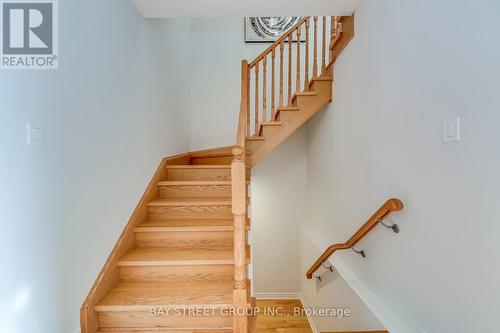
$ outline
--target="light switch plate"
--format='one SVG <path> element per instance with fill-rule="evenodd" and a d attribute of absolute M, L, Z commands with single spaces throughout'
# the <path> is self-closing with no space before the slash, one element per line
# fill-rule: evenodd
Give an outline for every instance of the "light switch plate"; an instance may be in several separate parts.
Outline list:
<path fill-rule="evenodd" d="M 461 122 L 459 117 L 455 117 L 457 118 L 447 119 L 443 121 L 443 127 L 442 132 L 443 142 L 455 142 L 460 141 Z"/>
<path fill-rule="evenodd" d="M 43 144 L 43 127 L 39 124 L 31 122 L 27 122 L 27 144 L 32 145 L 39 145 Z"/>

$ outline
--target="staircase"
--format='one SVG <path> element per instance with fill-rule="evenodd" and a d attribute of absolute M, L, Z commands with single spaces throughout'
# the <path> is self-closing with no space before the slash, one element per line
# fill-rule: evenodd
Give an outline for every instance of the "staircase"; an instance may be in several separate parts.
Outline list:
<path fill-rule="evenodd" d="M 236 145 L 189 153 L 166 158 L 161 163 L 81 308 L 81 327 L 83 333 L 108 332 L 124 333 L 169 332 L 243 332 L 256 331 L 247 310 L 255 303 L 250 294 L 250 282 L 247 278 L 247 266 L 250 262 L 247 234 L 250 224 L 246 208 L 250 201 L 248 189 L 252 166 L 261 160 L 332 99 L 333 65 L 337 57 L 353 36 L 353 17 L 304 17 L 282 37 L 275 42 L 252 62 L 242 61 L 242 97 Z M 305 43 L 293 43 L 302 39 Z"/>

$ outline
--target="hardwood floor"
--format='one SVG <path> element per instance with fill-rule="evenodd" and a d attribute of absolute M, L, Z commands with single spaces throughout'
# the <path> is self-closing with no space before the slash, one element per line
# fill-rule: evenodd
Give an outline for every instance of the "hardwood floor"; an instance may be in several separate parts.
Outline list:
<path fill-rule="evenodd" d="M 304 308 L 299 300 L 257 300 L 256 305 L 260 310 L 256 317 L 256 333 L 312 333 L 312 331 L 306 316 L 294 316 L 294 308 Z"/>

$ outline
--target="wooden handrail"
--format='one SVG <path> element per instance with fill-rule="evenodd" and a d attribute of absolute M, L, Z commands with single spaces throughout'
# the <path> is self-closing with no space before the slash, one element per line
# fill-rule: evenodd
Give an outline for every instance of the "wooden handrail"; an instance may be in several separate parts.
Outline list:
<path fill-rule="evenodd" d="M 346 17 L 334 16 L 328 19 L 323 15 L 319 21 L 317 16 L 304 16 L 295 24 L 278 38 L 252 61 L 247 64 L 247 82 L 242 82 L 242 87 L 246 84 L 247 125 L 246 132 L 247 136 L 260 136 L 265 124 L 276 121 L 277 107 L 293 106 L 295 94 L 310 90 L 310 80 L 320 77 L 332 78 L 334 61 L 353 36 L 354 30 L 353 16 Z M 312 78 L 309 74 L 310 69 L 312 70 Z M 279 94 L 275 93 L 278 85 Z M 279 71 L 275 70 L 279 67 Z"/>
<path fill-rule="evenodd" d="M 248 124 L 247 120 L 249 116 L 247 108 L 248 108 L 248 82 L 249 68 L 247 60 L 242 60 L 241 65 L 241 101 L 237 132 L 236 146 L 238 146 L 244 149 L 245 147 L 245 140 L 247 132 L 247 128 Z"/>
<path fill-rule="evenodd" d="M 281 42 L 285 40 L 308 19 L 308 16 L 306 16 L 301 19 L 286 32 L 260 54 L 249 64 L 250 69 L 251 68 L 255 66 L 255 65 L 267 55 L 272 52 L 272 50 L 277 48 L 279 46 Z"/>
<path fill-rule="evenodd" d="M 310 268 L 305 276 L 309 279 L 313 278 L 313 273 L 322 266 L 322 264 L 326 261 L 338 250 L 343 250 L 352 248 L 354 246 L 368 234 L 376 225 L 392 213 L 398 211 L 402 210 L 404 206 L 401 200 L 395 198 L 391 198 L 384 203 L 368 220 L 364 225 L 359 228 L 355 234 L 344 243 L 334 244 L 327 248 L 327 249 Z"/>

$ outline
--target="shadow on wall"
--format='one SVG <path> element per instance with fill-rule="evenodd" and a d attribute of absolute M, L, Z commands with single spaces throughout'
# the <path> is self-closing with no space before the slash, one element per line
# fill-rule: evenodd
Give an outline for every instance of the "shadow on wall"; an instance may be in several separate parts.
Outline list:
<path fill-rule="evenodd" d="M 330 283 L 334 283 L 337 280 L 342 278 L 340 275 L 331 264 L 327 261 L 324 265 L 324 267 L 319 274 L 317 273 L 314 275 L 319 278 L 314 278 L 316 284 L 316 288 L 318 293 L 322 291 L 322 289 L 327 289 L 327 288 Z"/>
<path fill-rule="evenodd" d="M 326 308 L 331 309 L 348 309 L 350 314 L 341 317 L 327 316 L 319 316 L 311 317 L 312 323 L 317 332 L 332 331 L 371 330 L 384 329 L 381 323 L 346 282 L 335 268 L 332 272 L 325 268 L 316 273 L 315 276 L 321 276 L 321 281 L 317 279 L 310 280 L 305 278 L 306 272 L 314 261 L 319 257 L 326 246 L 319 246 L 315 244 L 327 243 L 324 241 L 312 241 L 307 230 L 303 227 L 301 231 L 300 247 L 301 257 L 301 291 L 304 301 L 306 307 Z M 330 265 L 327 261 L 326 268 Z"/>

